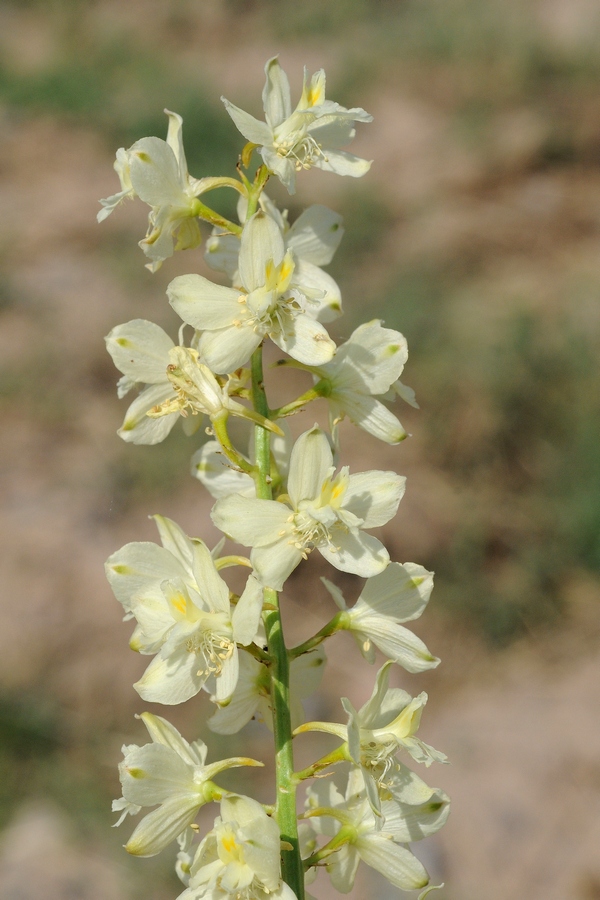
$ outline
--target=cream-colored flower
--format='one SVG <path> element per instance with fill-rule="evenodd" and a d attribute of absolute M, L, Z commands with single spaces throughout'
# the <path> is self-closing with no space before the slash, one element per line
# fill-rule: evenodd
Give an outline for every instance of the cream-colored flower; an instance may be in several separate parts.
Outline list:
<path fill-rule="evenodd" d="M 158 324 L 138 319 L 115 327 L 106 338 L 107 348 L 116 366 L 124 375 L 118 383 L 118 396 L 123 398 L 134 386 L 142 389 L 128 409 L 118 434 L 123 440 L 137 444 L 154 444 L 163 440 L 170 432 L 180 417 L 184 417 L 186 430 L 189 435 L 196 431 L 205 414 L 213 421 L 232 415 L 242 417 L 263 425 L 276 433 L 281 434 L 279 427 L 232 398 L 230 394 L 240 386 L 235 376 L 219 381 L 208 367 L 202 363 L 196 350 L 176 345 Z"/>
<path fill-rule="evenodd" d="M 281 879 L 280 846 L 279 826 L 265 811 L 262 805 L 251 798 L 239 795 L 230 795 L 221 801 L 221 815 L 215 822 L 215 826 L 200 843 L 191 867 L 188 888 L 178 900 L 264 900 L 295 900 L 295 894 Z"/>
<path fill-rule="evenodd" d="M 433 584 L 433 573 L 413 563 L 392 563 L 380 574 L 368 579 L 356 603 L 349 609 L 341 591 L 327 579 L 322 578 L 323 583 L 342 612 L 337 618 L 338 628 L 350 631 L 355 639 L 362 655 L 370 663 L 375 662 L 375 647 L 379 648 L 389 659 L 401 665 L 409 672 L 420 672 L 437 666 L 440 660 L 432 655 L 422 641 L 400 623 L 411 621 L 420 616 L 429 599 Z"/>
<path fill-rule="evenodd" d="M 131 745 L 123 747 L 124 760 L 118 768 L 122 787 L 122 798 L 113 802 L 113 811 L 122 812 L 119 825 L 128 814 L 135 815 L 144 807 L 158 807 L 143 818 L 134 831 L 126 846 L 127 851 L 133 855 L 144 857 L 153 856 L 182 834 L 194 820 L 199 809 L 206 803 L 219 798 L 223 793 L 211 782 L 215 776 L 228 768 L 244 766 L 259 766 L 263 764 L 249 758 L 232 758 L 206 765 L 207 747 L 200 739 L 190 745 L 173 726 L 163 718 L 145 712 L 141 716 L 153 742 L 143 746 Z"/>
<path fill-rule="evenodd" d="M 371 698 L 357 712 L 347 698 L 342 698 L 342 704 L 349 717 L 348 726 L 326 722 L 311 722 L 299 727 L 295 732 L 319 731 L 335 735 L 344 741 L 347 757 L 361 768 L 369 801 L 374 811 L 379 815 L 382 799 L 389 799 L 394 793 L 394 786 L 401 782 L 399 764 L 395 758 L 399 751 L 404 750 L 416 761 L 428 766 L 435 762 L 447 763 L 447 756 L 421 740 L 416 734 L 427 698 L 425 692 L 412 699 L 403 689 L 389 689 L 389 671 L 392 663 L 387 661 L 379 671 Z"/>
<path fill-rule="evenodd" d="M 330 263 L 344 233 L 341 216 L 322 205 L 313 205 L 304 211 L 290 227 L 287 217 L 287 210 L 282 213 L 263 191 L 259 201 L 260 208 L 276 222 L 283 236 L 285 251 L 291 253 L 295 264 L 289 289 L 297 288 L 302 292 L 309 292 L 312 301 L 307 307 L 307 312 L 321 322 L 330 322 L 342 313 L 341 292 L 335 280 L 320 267 Z M 240 238 L 232 234 L 223 234 L 222 230 L 216 228 L 206 242 L 205 259 L 210 267 L 227 275 L 235 287 L 240 284 L 239 268 Z M 237 206 L 239 219 L 242 223 L 246 221 L 247 199 L 240 195 Z"/>
<path fill-rule="evenodd" d="M 339 347 L 331 362 L 312 370 L 320 392 L 326 398 L 330 408 L 330 421 L 333 432 L 339 421 L 347 416 L 352 422 L 386 443 L 395 444 L 407 437 L 407 433 L 397 418 L 377 397 L 392 398 L 396 396 L 391 388 L 396 389 L 408 355 L 407 342 L 400 332 L 383 327 L 380 320 L 373 320 L 358 327 L 347 341 Z"/>
<path fill-rule="evenodd" d="M 438 815 L 438 809 L 428 809 L 426 802 L 410 813 L 410 825 L 396 804 L 385 804 L 390 817 L 383 820 L 374 814 L 368 801 L 362 775 L 358 768 L 350 772 L 345 798 L 341 795 L 331 781 L 316 783 L 307 790 L 307 814 L 320 833 L 334 839 L 329 845 L 332 852 L 323 856 L 334 889 L 347 894 L 352 888 L 360 860 L 379 872 L 393 885 L 403 890 L 413 890 L 424 887 L 430 879 L 424 867 L 404 843 L 437 831 L 446 820 Z M 446 805 L 441 803 L 429 803 L 429 807 Z M 410 837 L 411 826 L 415 837 Z"/>
<path fill-rule="evenodd" d="M 239 266 L 240 290 L 215 284 L 199 275 L 186 275 L 175 278 L 167 288 L 171 304 L 182 320 L 202 332 L 198 344 L 198 350 L 204 362 L 216 373 L 223 374 L 232 372 L 245 364 L 267 335 L 283 350 L 300 362 L 310 365 L 319 365 L 333 358 L 335 346 L 323 325 L 316 321 L 314 313 L 319 306 L 313 287 L 293 280 L 295 265 L 292 253 L 285 251 L 283 238 L 280 229 L 271 217 L 259 210 L 245 225 L 242 233 Z"/>
<path fill-rule="evenodd" d="M 373 117 L 360 108 L 347 109 L 334 102 L 325 99 L 325 72 L 319 69 L 310 79 L 305 69 L 303 92 L 296 108 L 292 110 L 289 82 L 276 56 L 267 62 L 265 67 L 266 81 L 263 92 L 263 102 L 266 122 L 262 122 L 223 98 L 227 111 L 244 137 L 257 146 L 266 166 L 281 180 L 291 194 L 295 192 L 296 172 L 314 167 L 341 175 L 360 177 L 369 170 L 371 163 L 340 149 L 349 143 L 355 135 L 354 122 L 371 122 Z"/>
<path fill-rule="evenodd" d="M 239 655 L 240 670 L 237 685 L 228 703 L 216 711 L 208 721 L 211 730 L 220 734 L 235 734 L 254 717 L 264 722 L 268 727 L 272 729 L 272 706 L 270 673 L 266 666 L 261 663 L 247 652 L 242 651 Z M 290 665 L 290 715 L 293 728 L 298 727 L 304 720 L 302 701 L 316 691 L 322 678 L 325 661 L 324 650 L 322 646 L 293 660 Z"/>
<path fill-rule="evenodd" d="M 98 214 L 98 221 L 102 221 L 127 197 L 132 198 L 137 196 L 151 207 L 147 236 L 138 244 L 151 261 L 147 267 L 155 272 L 165 259 L 173 255 L 174 250 L 186 249 L 198 246 L 202 240 L 197 220 L 200 206 L 196 198 L 215 183 L 216 178 L 196 179 L 189 176 L 182 140 L 182 118 L 177 114 L 165 109 L 169 122 L 166 142 L 156 137 L 141 138 L 127 150 L 121 148 L 117 153 L 115 167 L 121 183 L 121 192 L 100 201 L 103 208 Z"/>
<path fill-rule="evenodd" d="M 164 546 L 147 543 L 128 544 L 108 559 L 106 567 L 108 577 L 129 618 L 135 618 L 138 622 L 129 646 L 144 655 L 156 655 L 135 687 L 144 700 L 176 705 L 197 694 L 209 678 L 214 679 L 217 702 L 226 702 L 232 695 L 238 680 L 238 644 L 249 645 L 256 636 L 262 607 L 263 589 L 251 574 L 244 591 L 234 607 L 230 601 L 229 588 L 219 574 L 208 548 L 202 541 L 189 539 L 173 521 L 158 519 Z"/>
<path fill-rule="evenodd" d="M 279 501 L 255 500 L 238 494 L 223 498 L 216 503 L 212 513 L 213 520 L 219 529 L 236 541 L 252 548 L 251 560 L 258 579 L 265 585 L 280 591 L 286 579 L 314 547 L 338 569 L 367 577 L 378 574 L 389 564 L 389 555 L 381 542 L 362 530 L 384 525 L 395 513 L 404 491 L 405 479 L 392 472 L 372 471 L 351 475 L 346 466 L 336 476 L 331 449 L 326 436 L 317 425 L 298 439 L 292 450 L 288 480 L 288 499 Z"/>

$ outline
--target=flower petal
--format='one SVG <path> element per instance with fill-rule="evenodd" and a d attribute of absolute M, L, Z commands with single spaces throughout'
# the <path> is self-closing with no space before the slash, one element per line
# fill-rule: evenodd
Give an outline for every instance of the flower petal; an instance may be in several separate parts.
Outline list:
<path fill-rule="evenodd" d="M 194 553 L 194 542 L 190 539 L 176 522 L 169 518 L 154 514 L 153 518 L 157 527 L 163 547 L 169 551 L 179 562 L 188 575 L 192 576 L 192 564 Z"/>
<path fill-rule="evenodd" d="M 180 835 L 194 820 L 199 808 L 203 805 L 203 801 L 199 794 L 192 792 L 188 794 L 173 796 L 166 800 L 162 805 L 145 816 L 136 828 L 126 846 L 127 851 L 133 855 L 141 857 L 149 857 L 157 854 Z"/>
<path fill-rule="evenodd" d="M 253 547 L 262 546 L 275 542 L 281 529 L 290 530 L 289 520 L 291 510 L 280 502 L 246 498 L 239 495 L 231 495 L 218 501 L 213 508 L 211 516 L 215 525 L 224 533 L 240 544 Z"/>
<path fill-rule="evenodd" d="M 334 888 L 341 893 L 348 893 L 352 890 L 360 858 L 358 851 L 353 845 L 345 844 L 334 854 L 327 860 L 327 870 Z"/>
<path fill-rule="evenodd" d="M 429 879 L 428 873 L 418 859 L 406 848 L 397 844 L 381 835 L 376 833 L 361 834 L 354 844 L 362 860 L 368 865 L 381 873 L 392 884 L 404 890 L 412 890 L 423 887 L 428 883 Z"/>
<path fill-rule="evenodd" d="M 357 617 L 375 612 L 382 616 L 387 616 L 398 622 L 410 621 L 419 617 L 427 604 L 433 587 L 433 574 L 420 565 L 412 563 L 391 563 L 381 574 L 367 581 L 353 610 L 353 614 Z"/>
<path fill-rule="evenodd" d="M 172 749 L 187 763 L 192 766 L 204 765 L 206 759 L 207 747 L 200 739 L 190 745 L 173 725 L 162 717 L 146 712 L 141 714 L 140 718 L 144 723 L 153 742 L 161 744 Z"/>
<path fill-rule="evenodd" d="M 141 319 L 135 319 L 112 329 L 105 339 L 108 351 L 118 369 L 137 383 L 154 384 L 165 383 L 167 379 L 166 372 L 169 351 L 175 344 L 162 328 L 152 322 Z"/>
<path fill-rule="evenodd" d="M 420 805 L 414 805 L 392 801 L 384 801 L 381 805 L 381 810 L 385 820 L 385 832 L 392 834 L 396 842 L 407 843 L 423 839 L 435 833 L 445 824 L 450 812 L 450 801 L 448 796 L 441 790 L 429 788 L 429 795 Z"/>
<path fill-rule="evenodd" d="M 198 343 L 198 350 L 201 357 L 211 370 L 218 374 L 229 374 L 244 365 L 250 358 L 255 349 L 259 346 L 263 338 L 262 334 L 254 330 L 250 325 L 246 326 L 240 325 L 220 329 L 213 331 L 206 331 L 202 334 Z"/>
<path fill-rule="evenodd" d="M 332 172 L 336 174 L 354 177 L 361 177 L 367 173 L 371 167 L 372 161 L 365 160 L 347 152 L 340 150 L 327 149 L 326 158 L 318 157 L 314 160 L 314 165 L 322 170 Z"/>
<path fill-rule="evenodd" d="M 278 266 L 283 259 L 285 250 L 283 238 L 280 228 L 270 216 L 259 210 L 245 224 L 242 232 L 239 259 L 239 271 L 240 281 L 247 291 L 251 292 L 265 285 L 267 266 L 270 262 L 274 266 Z"/>
<path fill-rule="evenodd" d="M 335 353 L 336 346 L 324 327 L 318 322 L 312 319 L 305 313 L 300 313 L 294 316 L 284 314 L 280 315 L 281 327 L 276 330 L 272 330 L 269 335 L 278 347 L 298 361 L 308 366 L 320 366 L 330 361 Z"/>
<path fill-rule="evenodd" d="M 316 425 L 311 429 L 305 432 L 298 438 L 292 450 L 288 480 L 288 492 L 293 504 L 296 509 L 303 500 L 313 500 L 319 496 L 323 482 L 330 473 L 333 465 L 333 455 L 325 433 Z"/>
<path fill-rule="evenodd" d="M 255 546 L 251 554 L 251 561 L 259 580 L 265 587 L 269 587 L 277 591 L 282 590 L 284 583 L 303 558 L 303 552 L 290 539 L 288 535 L 282 539 L 267 546 Z"/>
<path fill-rule="evenodd" d="M 194 652 L 187 652 L 186 647 L 181 647 L 167 658 L 160 656 L 155 657 L 139 680 L 133 686 L 138 693 L 145 701 L 173 705 L 184 702 L 197 694 L 202 687 L 207 677 L 207 673 L 197 671 L 201 663 Z"/>
<path fill-rule="evenodd" d="M 341 291 L 333 278 L 317 266 L 305 260 L 301 259 L 297 262 L 293 277 L 293 283 L 300 291 L 304 291 L 310 296 L 315 293 L 321 295 L 318 300 L 311 300 L 307 305 L 307 313 L 321 323 L 331 321 L 338 317 L 342 311 Z"/>
<path fill-rule="evenodd" d="M 356 627 L 362 632 L 383 652 L 385 656 L 403 667 L 408 671 L 412 673 L 420 672 L 437 666 L 441 660 L 431 654 L 423 641 L 403 626 L 390 622 L 389 618 L 374 615 L 361 617 L 360 624 Z"/>
<path fill-rule="evenodd" d="M 247 140 L 259 146 L 271 144 L 272 140 L 272 131 L 266 123 L 259 120 L 254 117 L 233 104 L 225 98 L 221 97 L 227 111 L 238 129 Z"/>
<path fill-rule="evenodd" d="M 258 630 L 263 602 L 264 588 L 252 574 L 247 579 L 245 588 L 234 610 L 232 617 L 232 624 L 234 640 L 245 647 L 254 641 Z"/>
<path fill-rule="evenodd" d="M 319 552 L 333 565 L 340 570 L 367 578 L 380 572 L 389 564 L 389 556 L 388 552 L 381 542 L 372 536 L 356 530 L 346 532 L 341 529 L 333 529 L 331 535 L 331 544 L 318 545 Z"/>
<path fill-rule="evenodd" d="M 332 393 L 331 398 L 338 403 L 340 411 L 348 416 L 352 422 L 377 438 L 391 445 L 395 445 L 407 437 L 407 433 L 396 416 L 391 413 L 384 405 L 373 397 L 349 392 Z"/>
<path fill-rule="evenodd" d="M 153 742 L 126 752 L 123 762 L 118 766 L 124 798 L 130 802 L 142 806 L 151 806 L 162 803 L 176 792 L 185 793 L 193 789 L 192 771 L 188 763 L 181 758 L 179 754 L 163 744 Z"/>
<path fill-rule="evenodd" d="M 272 57 L 265 65 L 266 80 L 262 95 L 266 121 L 271 129 L 275 128 L 291 115 L 291 99 L 289 82 L 286 74 L 279 64 L 278 57 Z"/>
<path fill-rule="evenodd" d="M 255 715 L 258 706 L 260 695 L 259 683 L 261 676 L 267 672 L 264 666 L 246 652 L 239 652 L 239 677 L 234 691 L 228 704 L 222 708 L 218 708 L 208 721 L 210 729 L 219 734 L 235 734 Z"/>
<path fill-rule="evenodd" d="M 305 261 L 317 266 L 322 266 L 330 263 L 340 243 L 344 233 L 343 220 L 339 214 L 320 204 L 315 204 L 306 209 L 296 220 L 290 228 L 286 236 L 287 246 L 292 250 L 299 260 Z"/>
<path fill-rule="evenodd" d="M 199 275 L 190 274 L 176 277 L 167 288 L 170 304 L 183 321 L 198 329 L 218 329 L 231 325 L 233 321 L 239 319 L 241 307 L 238 301 L 241 293 L 231 288 L 216 284 Z"/>
<path fill-rule="evenodd" d="M 163 384 L 151 385 L 143 390 L 128 408 L 122 426 L 118 429 L 117 433 L 124 441 L 136 444 L 155 445 L 166 438 L 180 417 L 179 412 L 169 413 L 156 418 L 147 416 L 147 413 L 156 406 L 176 396 L 171 384 L 168 382 Z"/>
<path fill-rule="evenodd" d="M 228 464 L 218 441 L 207 441 L 193 456 L 191 460 L 191 472 L 204 486 L 215 499 L 219 499 L 233 493 L 239 493 L 247 497 L 256 497 L 255 483 L 249 474 L 235 470 Z"/>
<path fill-rule="evenodd" d="M 147 137 L 136 142 L 129 150 L 130 172 L 131 183 L 136 193 L 144 202 L 153 207 L 169 206 L 182 207 L 188 204 L 190 199 L 184 192 L 184 187 L 180 179 L 178 162 L 173 151 L 164 140 L 154 137 Z"/>
<path fill-rule="evenodd" d="M 207 264 L 213 269 L 225 273 L 233 282 L 238 270 L 238 261 L 240 246 L 240 239 L 237 235 L 229 234 L 222 234 L 216 229 L 206 242 L 204 258 Z"/>
<path fill-rule="evenodd" d="M 167 579 L 176 579 L 184 577 L 185 573 L 180 564 L 169 551 L 151 542 L 134 542 L 126 545 L 109 557 L 105 565 L 106 576 L 117 599 L 124 607 L 126 611 L 130 611 L 132 597 L 153 589 L 160 597 L 160 584 Z"/>
<path fill-rule="evenodd" d="M 358 517 L 363 520 L 363 528 L 372 528 L 385 524 L 395 515 L 405 490 L 406 478 L 391 472 L 374 470 L 350 476 L 343 503 L 343 507 Z"/>

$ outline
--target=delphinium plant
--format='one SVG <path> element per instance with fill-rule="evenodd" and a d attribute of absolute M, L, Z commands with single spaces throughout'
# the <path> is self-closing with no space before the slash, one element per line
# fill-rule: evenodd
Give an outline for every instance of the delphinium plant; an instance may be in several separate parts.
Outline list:
<path fill-rule="evenodd" d="M 255 717 L 270 722 L 275 742 L 274 803 L 269 806 L 220 786 L 219 776 L 227 768 L 264 765 L 245 756 L 207 762 L 207 748 L 200 739 L 189 743 L 165 718 L 146 712 L 140 716 L 151 740 L 143 745 L 125 745 L 120 770 L 122 797 L 114 802 L 114 811 L 141 817 L 125 847 L 132 854 L 148 858 L 171 846 L 184 887 L 180 900 L 301 900 L 319 868 L 325 868 L 338 892 L 350 892 L 360 860 L 403 890 L 432 890 L 426 870 L 408 846 L 442 828 L 449 811 L 447 795 L 425 783 L 406 763 L 444 762 L 446 757 L 418 738 L 418 726 L 427 697 L 388 687 L 391 666 L 398 665 L 415 674 L 440 662 L 403 623 L 416 619 L 428 604 L 433 575 L 418 564 L 392 562 L 384 545 L 368 532 L 392 519 L 404 492 L 405 478 L 389 470 L 352 473 L 342 464 L 338 424 L 344 417 L 386 444 L 397 445 L 407 434 L 385 402 L 401 397 L 416 406 L 413 392 L 399 380 L 408 355 L 405 337 L 374 319 L 358 327 L 338 348 L 324 326 L 342 312 L 339 287 L 321 267 L 330 263 L 343 234 L 340 216 L 320 204 L 309 207 L 292 224 L 264 191 L 269 179 L 277 178 L 293 195 L 298 174 L 314 166 L 337 175 L 360 177 L 371 164 L 343 149 L 355 135 L 355 123 L 372 120 L 362 108 L 347 109 L 325 97 L 325 72 L 305 77 L 300 100 L 293 109 L 287 77 L 275 57 L 267 62 L 263 122 L 224 99 L 226 109 L 245 140 L 234 177 L 192 177 L 187 170 L 180 115 L 168 111 L 167 140 L 149 136 L 118 152 L 115 164 L 122 190 L 103 201 L 98 218 L 103 220 L 125 199 L 138 197 L 150 207 L 148 231 L 140 245 L 153 272 L 175 251 L 201 247 L 200 219 L 213 227 L 204 247 L 207 264 L 230 279 L 228 287 L 197 274 L 178 275 L 168 286 L 169 303 L 182 321 L 177 344 L 157 325 L 140 318 L 115 327 L 106 338 L 108 350 L 119 372 L 118 397 L 137 391 L 118 434 L 133 444 L 157 444 L 180 422 L 191 437 L 203 427 L 209 436 L 192 457 L 192 472 L 215 499 L 211 519 L 225 537 L 211 550 L 168 518 L 154 516 L 161 543 L 131 542 L 111 556 L 105 567 L 114 593 L 135 626 L 130 647 L 152 659 L 135 688 L 143 700 L 168 706 L 183 703 L 206 691 L 215 708 L 207 723 L 216 734 L 233 735 Z M 359 710 L 342 697 L 343 723 L 304 722 L 300 700 L 316 690 L 325 664 L 324 642 L 342 630 L 351 632 L 365 661 L 373 664 L 377 647 L 387 660 L 377 673 L 371 697 Z M 298 647 L 285 645 L 279 597 L 290 574 L 316 549 L 335 569 L 366 579 L 356 601 L 349 605 L 337 585 L 323 578 L 324 627 Z M 263 382 L 263 345 L 270 339 L 285 356 L 278 362 L 312 374 L 313 388 L 273 410 Z M 322 731 L 337 738 L 336 748 L 300 771 L 294 767 L 293 738 Z M 315 424 L 292 443 L 285 419 L 318 399 L 329 405 L 329 433 Z M 226 219 L 204 202 L 209 191 L 225 187 L 237 191 L 239 223 Z M 228 429 L 230 416 L 249 422 L 251 446 L 237 446 Z M 213 829 L 202 835 L 195 821 L 201 806 L 217 803 Z M 223 576 L 233 566 L 248 573 L 240 596 L 232 592 Z M 336 766 L 348 777 L 344 794 L 329 776 Z M 248 555 L 224 551 L 227 538 L 250 549 Z M 251 178 L 254 153 L 262 159 Z M 296 795 L 305 788 L 304 807 Z"/>

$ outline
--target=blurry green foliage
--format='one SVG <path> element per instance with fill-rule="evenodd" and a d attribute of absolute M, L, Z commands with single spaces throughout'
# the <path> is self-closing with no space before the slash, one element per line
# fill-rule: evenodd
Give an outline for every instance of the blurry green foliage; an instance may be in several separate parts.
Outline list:
<path fill-rule="evenodd" d="M 437 597 L 498 643 L 503 643 L 523 631 L 555 620 L 562 605 L 562 584 L 577 567 L 600 572 L 600 455 L 597 448 L 600 417 L 600 374 L 597 364 L 600 335 L 580 330 L 565 313 L 560 321 L 549 322 L 525 310 L 511 314 L 490 339 L 474 336 L 470 327 L 463 328 L 454 304 L 466 289 L 467 279 L 455 262 L 454 267 L 400 272 L 394 279 L 383 307 L 386 323 L 402 329 L 410 346 L 408 383 L 414 386 L 428 413 L 421 424 L 427 433 L 427 454 L 434 463 L 447 472 L 462 499 L 463 515 L 449 545 L 440 547 L 428 562 L 437 572 Z"/>

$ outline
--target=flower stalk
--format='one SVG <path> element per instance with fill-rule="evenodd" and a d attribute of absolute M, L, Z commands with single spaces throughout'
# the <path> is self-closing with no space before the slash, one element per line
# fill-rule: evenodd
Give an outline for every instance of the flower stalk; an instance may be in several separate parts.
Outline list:
<path fill-rule="evenodd" d="M 273 716 L 273 727 L 275 750 L 276 792 L 276 817 L 280 830 L 281 840 L 287 842 L 291 849 L 282 851 L 282 875 L 284 880 L 292 889 L 299 900 L 304 900 L 304 871 L 300 854 L 296 813 L 296 786 L 294 780 L 293 741 L 290 708 L 289 660 L 283 632 L 278 593 L 270 588 L 265 588 L 264 597 L 267 610 L 263 615 L 269 656 L 270 688 Z M 271 480 L 270 435 L 266 428 L 255 425 L 256 487 L 259 499 L 272 500 Z M 269 411 L 264 382 L 261 344 L 253 354 L 251 362 L 253 406 L 256 412 L 268 420 Z"/>
<path fill-rule="evenodd" d="M 119 772 L 123 794 L 112 806 L 123 818 L 143 814 L 125 848 L 135 856 L 153 856 L 177 841 L 176 873 L 185 887 L 178 900 L 301 900 L 317 869 L 325 869 L 335 889 L 348 894 L 359 862 L 376 869 L 401 891 L 429 886 L 429 876 L 407 844 L 436 832 L 448 817 L 448 799 L 441 789 L 428 787 L 398 756 L 427 766 L 447 759 L 416 734 L 427 697 L 388 687 L 393 664 L 417 674 L 440 662 L 406 625 L 424 612 L 432 587 L 432 574 L 417 564 L 392 562 L 384 544 L 370 532 L 394 517 L 405 490 L 405 478 L 392 471 L 355 471 L 337 461 L 342 449 L 337 425 L 345 417 L 377 439 L 394 446 L 409 436 L 387 404 L 399 396 L 415 407 L 414 393 L 399 380 L 408 356 L 405 338 L 376 319 L 359 326 L 339 348 L 325 326 L 342 312 L 340 288 L 326 271 L 343 235 L 342 216 L 316 203 L 291 222 L 263 190 L 274 176 L 293 194 L 298 174 L 312 167 L 353 178 L 366 174 L 371 163 L 342 149 L 354 137 L 354 124 L 372 119 L 360 108 L 347 109 L 325 97 L 325 73 L 306 74 L 300 99 L 294 108 L 286 75 L 275 57 L 266 63 L 262 122 L 225 100 L 226 109 L 246 140 L 236 167 L 238 178 L 194 177 L 187 170 L 180 116 L 168 110 L 168 138 L 148 137 L 118 151 L 115 166 L 122 190 L 101 202 L 100 222 L 126 199 L 138 198 L 150 207 L 148 232 L 139 244 L 152 272 L 177 251 L 198 249 L 202 241 L 198 218 L 214 226 L 204 251 L 207 264 L 229 278 L 227 286 L 197 274 L 178 275 L 167 288 L 170 305 L 181 321 L 178 344 L 159 326 L 140 318 L 114 327 L 105 342 L 119 372 L 118 397 L 136 391 L 118 435 L 132 444 L 157 444 L 180 424 L 189 438 L 209 434 L 192 455 L 191 472 L 215 500 L 210 517 L 223 536 L 213 549 L 166 517 L 154 515 L 160 541 L 128 543 L 107 560 L 106 575 L 127 619 L 135 623 L 129 646 L 151 660 L 134 688 L 145 701 L 177 706 L 206 691 L 215 710 L 206 723 L 215 734 L 234 735 L 254 717 L 272 729 L 274 748 L 274 803 L 264 804 L 219 786 L 219 777 L 227 768 L 264 765 L 248 755 L 207 763 L 208 747 L 200 740 L 189 742 L 164 718 L 143 712 L 141 716 L 151 743 L 125 745 Z M 366 663 L 374 664 L 377 650 L 387 659 L 376 676 L 372 697 L 359 709 L 341 697 L 346 723 L 306 721 L 302 702 L 318 689 L 326 663 L 325 644 L 341 631 L 349 631 Z M 288 577 L 316 550 L 335 571 L 366 579 L 356 600 L 349 604 L 337 584 L 322 577 L 322 602 L 338 608 L 312 636 L 287 649 L 280 610 Z M 313 378 L 313 388 L 271 410 L 264 385 L 263 344 L 270 339 L 286 357 L 277 365 L 302 369 Z M 316 731 L 336 737 L 336 748 L 295 772 L 293 738 Z M 294 439 L 285 420 L 316 400 L 329 408 L 329 432 L 316 424 Z M 238 192 L 237 224 L 204 204 L 199 197 L 222 186 Z M 219 804 L 213 827 L 201 836 L 196 820 L 200 807 Z M 249 445 L 227 427 L 230 415 L 240 419 L 250 436 Z M 348 775 L 345 796 L 327 776 L 334 766 Z M 246 580 L 240 594 L 227 583 L 232 568 Z M 263 158 L 252 181 L 245 172 L 255 150 Z M 297 815 L 297 791 L 304 790 L 306 813 Z M 224 547 L 227 539 L 250 549 L 247 555 Z"/>

